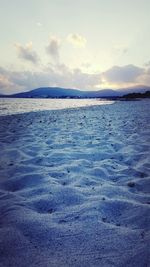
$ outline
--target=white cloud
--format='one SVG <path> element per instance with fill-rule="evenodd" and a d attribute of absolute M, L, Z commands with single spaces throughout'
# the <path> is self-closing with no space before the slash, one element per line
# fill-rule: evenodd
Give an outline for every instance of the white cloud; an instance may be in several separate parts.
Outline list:
<path fill-rule="evenodd" d="M 90 74 L 82 72 L 80 69 L 71 69 L 66 66 L 67 65 L 62 64 L 53 66 L 51 64 L 51 66 L 40 71 L 28 72 L 30 71 L 13 71 L 7 70 L 0 68 L 0 92 L 3 93 L 10 93 L 20 91 L 24 91 L 29 90 L 34 88 L 50 86 L 56 86 L 68 88 L 88 89 L 90 89 L 94 88 L 100 84 L 101 82 L 101 75 L 99 74 Z"/>
<path fill-rule="evenodd" d="M 74 46 L 83 47 L 85 46 L 86 42 L 86 38 L 81 35 L 76 33 L 72 33 L 71 35 L 70 33 L 67 37 L 67 41 L 74 45 Z"/>
<path fill-rule="evenodd" d="M 121 66 L 123 67 L 118 66 L 114 66 L 110 69 L 104 72 L 103 74 L 104 80 L 105 78 L 107 82 L 119 84 L 124 83 L 132 83 L 136 82 L 137 79 L 144 74 L 144 69 L 133 65 L 127 65 L 125 66 Z"/>
<path fill-rule="evenodd" d="M 33 50 L 33 46 L 31 41 L 29 44 L 28 42 L 25 46 L 21 46 L 23 45 L 17 43 L 16 45 L 15 43 L 15 47 L 16 47 L 19 58 L 20 58 L 29 62 L 33 64 L 38 64 L 39 62 L 39 57 L 37 53 L 35 53 L 37 52 Z"/>
<path fill-rule="evenodd" d="M 145 69 L 145 70 L 142 76 L 138 78 L 138 82 L 141 84 L 147 85 L 150 86 L 150 68 L 149 68 Z"/>
<path fill-rule="evenodd" d="M 4 93 L 10 93 L 17 92 L 18 90 L 20 91 L 24 89 L 24 86 L 19 86 L 19 84 L 14 82 L 13 80 L 13 76 L 14 76 L 13 72 L 12 72 L 1 67 L 0 68 L 0 93 L 6 94 Z M 18 79 L 20 74 L 21 73 L 17 73 Z"/>
<path fill-rule="evenodd" d="M 39 27 L 42 27 L 42 23 L 38 22 L 35 24 Z"/>
<path fill-rule="evenodd" d="M 130 65 L 119 67 L 115 66 L 108 70 L 103 73 L 88 73 L 84 72 L 80 69 L 72 69 L 64 64 L 56 64 L 54 65 L 50 64 L 49 67 L 44 68 L 38 71 L 16 71 L 0 68 L 0 93 L 12 93 L 21 91 L 25 91 L 40 87 L 56 86 L 60 87 L 69 88 L 75 88 L 83 90 L 95 90 L 102 87 L 117 88 L 132 86 L 140 84 L 146 85 L 150 85 L 150 69 L 143 69 L 136 66 Z"/>
<path fill-rule="evenodd" d="M 146 67 L 150 67 L 150 60 L 148 61 L 143 65 Z"/>
<path fill-rule="evenodd" d="M 53 37 L 50 37 L 49 43 L 46 48 L 46 52 L 51 56 L 52 56 L 52 57 L 55 61 L 59 61 L 59 51 L 61 42 L 60 39 L 55 36 L 51 36 Z"/>

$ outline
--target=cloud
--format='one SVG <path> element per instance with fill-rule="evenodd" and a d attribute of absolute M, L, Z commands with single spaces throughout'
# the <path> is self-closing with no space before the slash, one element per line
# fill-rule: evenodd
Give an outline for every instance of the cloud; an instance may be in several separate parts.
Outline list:
<path fill-rule="evenodd" d="M 20 44 L 15 44 L 15 48 L 16 47 L 19 58 L 20 58 L 29 62 L 33 64 L 38 64 L 39 62 L 39 57 L 37 53 L 35 52 L 37 51 L 34 51 L 32 46 L 32 42 L 31 42 L 29 43 L 28 43 L 24 46 L 23 46 Z"/>
<path fill-rule="evenodd" d="M 35 24 L 39 27 L 42 27 L 42 23 L 38 22 Z"/>
<path fill-rule="evenodd" d="M 83 47 L 84 47 L 86 43 L 86 39 L 82 36 L 76 33 L 71 33 L 73 34 L 69 34 L 67 37 L 67 41 L 74 45 L 74 46 Z"/>
<path fill-rule="evenodd" d="M 82 72 L 80 69 L 71 69 L 65 65 L 63 64 L 59 64 L 54 66 L 52 65 L 40 71 L 28 72 L 30 71 L 16 71 L 6 70 L 2 68 L 0 68 L 0 92 L 3 93 L 7 93 L 9 94 L 13 92 L 26 91 L 34 88 L 50 86 L 56 86 L 69 88 L 88 89 L 96 88 L 101 82 L 101 76 L 98 72 L 98 74 L 90 74 Z"/>
<path fill-rule="evenodd" d="M 76 88 L 83 89 L 96 89 L 99 85 L 100 87 L 101 81 L 101 74 L 99 73 L 93 73 L 91 74 L 83 72 L 79 69 L 74 69 L 72 75 L 71 79 L 72 81 L 72 86 L 73 84 Z"/>
<path fill-rule="evenodd" d="M 3 90 L 5 89 L 6 90 L 10 88 L 12 84 L 9 82 L 10 81 L 6 79 L 8 78 L 0 76 L 0 87 L 1 93 L 6 91 Z"/>
<path fill-rule="evenodd" d="M 143 65 L 146 67 L 150 67 L 150 60 L 148 61 Z"/>
<path fill-rule="evenodd" d="M 75 88 L 85 90 L 95 90 L 98 88 L 118 88 L 131 86 L 138 85 L 150 85 L 150 68 L 144 69 L 140 68 L 136 66 L 130 65 L 119 67 L 115 66 L 108 70 L 103 73 L 89 73 L 85 72 L 78 68 L 74 69 L 70 68 L 64 64 L 49 64 L 49 66 L 37 71 L 16 71 L 5 69 L 0 67 L 0 93 L 4 93 L 8 94 L 17 92 L 26 91 L 36 88 L 41 87 L 55 86 L 67 88 Z"/>
<path fill-rule="evenodd" d="M 106 71 L 103 73 L 103 77 L 107 82 L 119 84 L 124 83 L 132 83 L 136 82 L 138 78 L 144 74 L 144 69 L 133 65 L 128 65 L 124 66 L 121 67 L 119 66 L 114 66 L 110 69 Z"/>
<path fill-rule="evenodd" d="M 46 72 L 48 76 L 49 74 L 49 86 L 56 86 L 68 88 L 71 88 L 84 89 L 82 90 L 96 88 L 101 82 L 101 77 L 99 73 L 93 74 L 91 74 L 83 72 L 79 69 L 71 69 L 64 64 L 58 64 L 56 65 L 51 67 L 45 70 L 45 74 Z"/>
<path fill-rule="evenodd" d="M 49 43 L 47 47 L 46 46 L 46 51 L 51 57 L 52 55 L 52 57 L 55 61 L 59 61 L 59 51 L 61 42 L 60 39 L 54 36 L 53 36 L 51 37 L 50 38 Z"/>
<path fill-rule="evenodd" d="M 50 76 L 52 73 L 53 72 L 50 73 L 41 71 L 37 72 L 23 71 L 15 71 L 7 70 L 3 68 L 0 68 L 0 93 L 7 94 L 15 93 L 17 92 L 26 91 L 35 88 L 45 86 L 49 86 L 50 84 Z"/>
<path fill-rule="evenodd" d="M 138 81 L 140 84 L 144 84 L 145 85 L 150 86 L 150 68 L 146 68 L 142 76 L 140 77 L 139 77 Z"/>
<path fill-rule="evenodd" d="M 12 72 L 1 67 L 0 68 L 0 93 L 4 93 L 2 94 L 8 93 L 12 93 L 16 91 L 24 89 L 24 87 L 22 87 L 17 84 L 13 81 L 13 72 Z M 19 74 L 21 73 L 18 73 L 18 77 L 19 79 Z"/>

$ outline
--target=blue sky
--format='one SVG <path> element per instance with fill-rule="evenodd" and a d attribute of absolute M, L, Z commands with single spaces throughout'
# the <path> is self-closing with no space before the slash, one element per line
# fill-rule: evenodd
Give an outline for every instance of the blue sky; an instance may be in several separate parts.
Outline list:
<path fill-rule="evenodd" d="M 150 0 L 56 0 L 0 0 L 0 25 L 1 39 L 0 62 L 0 92 L 7 93 L 28 90 L 42 86 L 56 86 L 95 90 L 103 88 L 114 88 L 127 87 L 142 84 L 149 85 L 150 81 L 150 54 L 149 50 L 150 44 Z"/>

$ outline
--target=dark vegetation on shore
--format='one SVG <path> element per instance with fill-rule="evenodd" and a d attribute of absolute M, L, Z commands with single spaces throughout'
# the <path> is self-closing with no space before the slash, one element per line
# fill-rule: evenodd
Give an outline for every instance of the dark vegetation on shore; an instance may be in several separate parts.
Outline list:
<path fill-rule="evenodd" d="M 144 98 L 150 98 L 150 91 L 146 91 L 145 93 L 130 93 L 125 95 L 119 98 L 127 99 L 131 99 Z"/>

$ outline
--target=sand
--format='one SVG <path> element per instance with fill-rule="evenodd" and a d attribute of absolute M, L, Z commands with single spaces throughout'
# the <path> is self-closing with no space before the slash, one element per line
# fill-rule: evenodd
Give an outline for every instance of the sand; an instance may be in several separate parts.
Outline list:
<path fill-rule="evenodd" d="M 86 267 L 90 266 L 107 267 L 111 266 L 122 267 L 146 267 L 150 266 L 150 169 L 150 133 L 149 129 L 150 117 L 150 101 L 118 102 L 111 105 L 97 106 L 76 109 L 36 112 L 0 117 L 0 178 L 0 267 L 25 267 L 30 266 L 49 267 L 58 266 Z"/>

